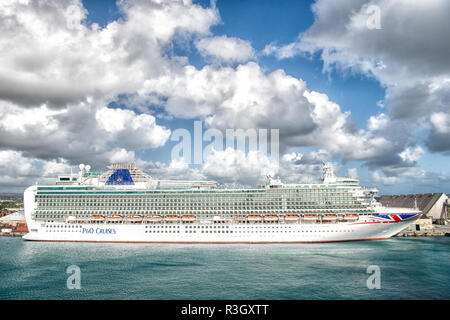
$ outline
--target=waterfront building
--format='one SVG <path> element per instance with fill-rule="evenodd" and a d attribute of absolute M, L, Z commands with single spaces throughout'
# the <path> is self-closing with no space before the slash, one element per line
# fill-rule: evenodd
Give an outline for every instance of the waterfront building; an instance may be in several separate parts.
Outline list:
<path fill-rule="evenodd" d="M 449 218 L 450 198 L 444 193 L 431 193 L 427 194 L 415 194 L 393 195 L 382 196 L 379 201 L 384 206 L 402 208 L 413 208 L 417 207 L 423 214 L 421 219 L 431 219 L 433 223 L 442 224 L 446 224 Z"/>

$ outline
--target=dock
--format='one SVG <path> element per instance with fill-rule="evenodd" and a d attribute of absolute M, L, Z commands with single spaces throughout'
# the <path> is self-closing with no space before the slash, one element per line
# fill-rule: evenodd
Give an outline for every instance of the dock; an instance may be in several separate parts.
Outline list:
<path fill-rule="evenodd" d="M 450 236 L 450 225 L 433 225 L 431 229 L 421 230 L 414 230 L 406 229 L 400 232 L 393 237 L 423 237 L 444 236 Z"/>
<path fill-rule="evenodd" d="M 13 231 L 9 232 L 0 232 L 0 236 L 11 237 L 20 237 L 24 236 L 27 232 L 19 231 Z"/>
<path fill-rule="evenodd" d="M 393 236 L 396 237 L 424 237 L 443 236 L 450 236 L 450 233 L 443 232 L 429 231 L 403 231 Z"/>

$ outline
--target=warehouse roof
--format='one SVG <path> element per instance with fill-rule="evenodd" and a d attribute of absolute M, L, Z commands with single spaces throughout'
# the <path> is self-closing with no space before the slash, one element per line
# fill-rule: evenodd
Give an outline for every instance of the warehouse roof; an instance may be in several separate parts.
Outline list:
<path fill-rule="evenodd" d="M 383 206 L 390 207 L 415 208 L 415 200 L 417 196 L 417 205 L 420 210 L 425 216 L 434 205 L 441 197 L 445 193 L 432 193 L 430 194 L 416 194 L 400 195 L 382 196 L 379 200 Z"/>
<path fill-rule="evenodd" d="M 0 222 L 6 222 L 21 221 L 25 221 L 24 211 L 20 210 L 16 212 L 15 212 L 0 218 Z"/>

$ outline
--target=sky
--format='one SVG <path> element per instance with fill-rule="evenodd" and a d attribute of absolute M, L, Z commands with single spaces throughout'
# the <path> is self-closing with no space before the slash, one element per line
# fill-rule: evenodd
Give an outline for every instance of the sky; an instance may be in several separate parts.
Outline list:
<path fill-rule="evenodd" d="M 320 0 L 312 1 L 226 0 L 209 1 L 121 0 L 6 0 L 0 6 L 0 192 L 20 192 L 33 183 L 53 183 L 56 175 L 77 171 L 79 163 L 90 164 L 93 171 L 104 172 L 109 164 L 131 162 L 154 178 L 213 180 L 225 185 L 253 186 L 264 183 L 267 175 L 279 177 L 284 183 L 320 180 L 323 161 L 332 163 L 339 176 L 358 177 L 363 186 L 376 188 L 383 194 L 450 192 L 450 59 L 450 2 L 446 0 L 413 1 L 405 0 Z M 255 148 L 226 142 L 226 130 L 261 133 L 268 132 L 268 143 L 278 137 L 276 145 L 269 143 L 268 152 L 258 142 Z"/>

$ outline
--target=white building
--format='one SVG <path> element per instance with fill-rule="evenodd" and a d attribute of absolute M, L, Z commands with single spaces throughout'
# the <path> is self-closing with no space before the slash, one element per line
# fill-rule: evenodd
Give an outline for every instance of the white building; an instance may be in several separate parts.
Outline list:
<path fill-rule="evenodd" d="M 15 225 L 19 223 L 24 223 L 26 222 L 24 212 L 23 210 L 20 210 L 13 213 L 0 218 L 0 223 L 11 225 Z"/>
<path fill-rule="evenodd" d="M 384 206 L 393 207 L 414 208 L 417 202 L 417 207 L 421 210 L 423 214 L 423 218 L 431 218 L 433 222 L 438 224 L 445 223 L 449 217 L 448 213 L 450 205 L 450 200 L 448 196 L 444 193 L 434 193 L 430 194 L 417 194 L 382 196 L 380 201 Z"/>

